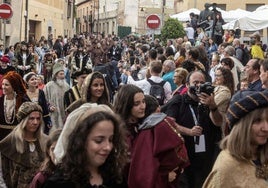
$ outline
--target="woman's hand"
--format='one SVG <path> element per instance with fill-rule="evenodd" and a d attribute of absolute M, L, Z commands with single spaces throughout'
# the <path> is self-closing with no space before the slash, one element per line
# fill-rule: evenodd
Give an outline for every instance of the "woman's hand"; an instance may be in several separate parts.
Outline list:
<path fill-rule="evenodd" d="M 52 105 L 49 107 L 49 111 L 52 112 L 54 112 L 56 109 L 56 107 Z"/>
<path fill-rule="evenodd" d="M 169 182 L 173 182 L 176 178 L 177 174 L 173 171 L 170 171 L 172 172 L 169 172 L 168 176 L 168 180 Z"/>

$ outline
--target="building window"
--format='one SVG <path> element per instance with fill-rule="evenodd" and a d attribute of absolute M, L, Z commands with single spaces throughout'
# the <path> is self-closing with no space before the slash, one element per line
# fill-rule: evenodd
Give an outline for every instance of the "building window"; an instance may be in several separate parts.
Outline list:
<path fill-rule="evenodd" d="M 67 18 L 70 18 L 71 17 L 72 7 L 72 1 L 69 0 L 68 2 L 67 9 Z"/>
<path fill-rule="evenodd" d="M 11 4 L 11 0 L 4 0 L 3 3 Z"/>
<path fill-rule="evenodd" d="M 217 4 L 217 7 L 221 9 L 221 10 L 225 10 L 226 12 L 226 4 Z"/>
<path fill-rule="evenodd" d="M 265 4 L 263 3 L 259 3 L 261 4 L 246 4 L 246 10 L 249 11 L 253 12 L 254 11 L 259 7 Z"/>

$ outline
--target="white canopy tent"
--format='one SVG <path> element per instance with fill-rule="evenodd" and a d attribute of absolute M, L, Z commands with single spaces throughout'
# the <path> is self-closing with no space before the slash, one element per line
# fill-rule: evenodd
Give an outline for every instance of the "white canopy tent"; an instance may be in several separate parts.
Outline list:
<path fill-rule="evenodd" d="M 219 8 L 216 9 L 219 11 L 220 11 L 225 22 L 230 22 L 237 19 L 238 18 L 245 16 L 250 13 L 251 12 L 249 12 L 245 10 L 239 9 L 227 11 L 225 11 Z M 192 12 L 199 15 L 200 14 L 200 10 L 193 8 L 188 10 L 171 16 L 171 18 L 175 18 L 179 20 L 180 21 L 185 22 L 190 20 L 190 18 L 189 14 Z"/>
<path fill-rule="evenodd" d="M 234 28 L 238 28 L 245 31 L 254 31 L 263 29 L 268 27 L 268 5 L 263 5 L 265 6 L 260 7 L 255 11 L 234 21 Z"/>
<path fill-rule="evenodd" d="M 222 12 L 222 16 L 225 22 L 231 22 L 237 19 L 245 16 L 249 14 L 250 14 L 250 12 L 245 10 L 239 9 L 235 9 L 237 10 L 224 11 Z"/>
<path fill-rule="evenodd" d="M 200 10 L 193 8 L 191 9 L 190 9 L 186 11 L 176 14 L 171 16 L 171 18 L 175 18 L 182 22 L 185 22 L 190 20 L 190 13 L 198 14 L 198 15 L 200 14 Z"/>

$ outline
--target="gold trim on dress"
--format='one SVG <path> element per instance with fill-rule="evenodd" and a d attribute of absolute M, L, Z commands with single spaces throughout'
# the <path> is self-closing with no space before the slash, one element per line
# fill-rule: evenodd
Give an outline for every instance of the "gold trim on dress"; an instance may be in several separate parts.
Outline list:
<path fill-rule="evenodd" d="M 5 129 L 13 129 L 17 126 L 15 125 L 1 125 L 0 123 L 0 128 Z"/>

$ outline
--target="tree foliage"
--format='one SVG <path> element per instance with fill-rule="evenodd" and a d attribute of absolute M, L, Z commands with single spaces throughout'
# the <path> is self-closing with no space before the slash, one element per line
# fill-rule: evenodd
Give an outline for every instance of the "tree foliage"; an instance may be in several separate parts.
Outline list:
<path fill-rule="evenodd" d="M 164 42 L 168 39 L 174 39 L 179 37 L 183 37 L 185 34 L 184 28 L 181 22 L 176 19 L 172 18 L 168 18 L 167 22 L 166 20 L 164 26 L 161 31 L 161 37 Z"/>

